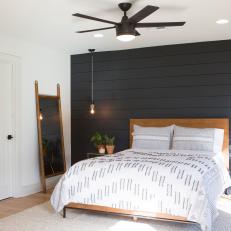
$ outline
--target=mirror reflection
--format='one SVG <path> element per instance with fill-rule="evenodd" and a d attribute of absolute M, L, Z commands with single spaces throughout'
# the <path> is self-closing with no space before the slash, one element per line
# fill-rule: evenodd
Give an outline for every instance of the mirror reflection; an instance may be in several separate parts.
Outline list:
<path fill-rule="evenodd" d="M 61 120 L 59 110 L 59 103 L 58 98 L 54 97 L 43 97 L 39 96 L 39 100 L 40 112 L 39 118 L 41 123 L 42 147 L 44 164 L 45 177 L 57 175 L 65 171 L 64 160 L 64 153 L 62 145 Z"/>

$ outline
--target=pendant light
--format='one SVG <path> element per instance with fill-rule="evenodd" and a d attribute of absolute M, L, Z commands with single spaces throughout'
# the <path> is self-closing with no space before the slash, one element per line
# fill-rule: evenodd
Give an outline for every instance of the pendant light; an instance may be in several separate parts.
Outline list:
<path fill-rule="evenodd" d="M 94 61 L 93 56 L 95 49 L 89 49 L 89 51 L 91 54 L 91 100 L 90 109 L 90 113 L 93 114 L 95 113 L 94 96 Z"/>
<path fill-rule="evenodd" d="M 39 119 L 42 120 L 43 120 L 43 116 L 41 108 L 40 109 Z"/>

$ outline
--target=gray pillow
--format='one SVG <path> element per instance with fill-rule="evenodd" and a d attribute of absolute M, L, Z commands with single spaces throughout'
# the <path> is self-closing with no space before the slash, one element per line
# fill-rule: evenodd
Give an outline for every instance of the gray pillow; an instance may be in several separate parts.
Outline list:
<path fill-rule="evenodd" d="M 159 150 L 169 150 L 170 148 L 171 141 L 173 130 L 173 126 L 161 127 L 144 127 L 136 125 L 134 125 L 133 139 L 132 148 L 146 149 Z"/>
<path fill-rule="evenodd" d="M 172 149 L 181 150 L 189 150 L 208 151 L 216 153 L 217 153 L 222 151 L 224 135 L 224 131 L 223 129 L 211 128 L 188 128 L 186 127 L 174 126 L 174 130 L 173 141 Z"/>

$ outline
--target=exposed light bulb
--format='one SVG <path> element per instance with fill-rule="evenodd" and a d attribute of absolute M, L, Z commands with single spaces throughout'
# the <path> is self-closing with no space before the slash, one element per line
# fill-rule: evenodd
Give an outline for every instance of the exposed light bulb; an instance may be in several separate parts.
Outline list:
<path fill-rule="evenodd" d="M 95 106 L 96 105 L 92 104 L 90 106 L 90 113 L 93 114 L 95 113 Z"/>
<path fill-rule="evenodd" d="M 117 39 L 123 42 L 127 42 L 131 41 L 135 39 L 135 35 L 129 34 L 125 34 L 123 35 L 119 35 L 118 34 Z"/>
<path fill-rule="evenodd" d="M 39 118 L 41 120 L 43 120 L 43 116 L 42 113 L 40 113 Z"/>

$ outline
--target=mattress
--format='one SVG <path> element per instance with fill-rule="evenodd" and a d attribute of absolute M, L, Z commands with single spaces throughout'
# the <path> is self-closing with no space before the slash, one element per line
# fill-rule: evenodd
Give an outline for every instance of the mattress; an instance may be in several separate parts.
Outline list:
<path fill-rule="evenodd" d="M 221 154 L 208 153 L 196 151 L 152 150 L 129 149 L 112 155 L 106 155 L 81 161 L 72 166 L 61 178 L 55 188 L 51 198 L 51 204 L 57 212 L 61 211 L 66 204 L 73 203 L 79 203 L 104 206 L 121 209 L 143 211 L 157 213 L 166 213 L 170 215 L 186 217 L 188 221 L 198 222 L 201 226 L 202 230 L 211 230 L 213 220 L 217 217 L 216 203 L 218 198 L 231 183 L 228 171 L 225 169 Z"/>

